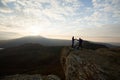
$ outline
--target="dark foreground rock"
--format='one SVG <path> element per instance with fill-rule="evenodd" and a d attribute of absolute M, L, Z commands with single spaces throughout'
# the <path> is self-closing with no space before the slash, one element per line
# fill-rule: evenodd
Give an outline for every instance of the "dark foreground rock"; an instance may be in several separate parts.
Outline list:
<path fill-rule="evenodd" d="M 60 78 L 55 75 L 41 76 L 40 74 L 32 75 L 24 75 L 26 74 L 22 75 L 18 74 L 16 75 L 8 76 L 1 80 L 62 80 Z"/>

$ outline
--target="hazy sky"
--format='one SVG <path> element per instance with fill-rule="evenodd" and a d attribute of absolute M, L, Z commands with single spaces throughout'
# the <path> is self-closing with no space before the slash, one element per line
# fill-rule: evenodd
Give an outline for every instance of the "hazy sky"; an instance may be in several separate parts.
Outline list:
<path fill-rule="evenodd" d="M 81 36 L 86 39 L 94 38 L 95 39 L 102 40 L 103 38 L 107 40 L 106 41 L 111 38 L 111 41 L 120 42 L 120 0 L 0 0 L 0 39 L 7 39 L 20 37 L 25 36 L 41 35 L 42 36 L 54 38 L 61 38 L 68 39 L 72 37 L 70 36 Z M 102 39 L 97 39 L 100 38 Z M 113 39 L 114 37 L 114 41 Z"/>

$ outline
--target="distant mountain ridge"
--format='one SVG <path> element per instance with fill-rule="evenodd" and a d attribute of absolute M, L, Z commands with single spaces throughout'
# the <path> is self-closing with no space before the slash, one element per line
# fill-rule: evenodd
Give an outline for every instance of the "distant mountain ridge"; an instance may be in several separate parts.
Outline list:
<path fill-rule="evenodd" d="M 0 48 L 5 48 L 14 47 L 26 44 L 28 43 L 39 44 L 43 46 L 71 46 L 71 40 L 54 39 L 46 38 L 45 38 L 41 36 L 26 36 L 28 37 L 24 37 L 10 40 L 0 41 Z M 105 48 L 110 47 L 113 45 L 107 44 L 97 43 L 84 40 L 83 45 L 84 48 L 90 49 Z"/>
<path fill-rule="evenodd" d="M 16 39 L 9 40 L 3 41 L 4 40 L 0 41 L 0 47 L 3 48 L 13 47 L 21 45 L 28 43 L 38 43 L 44 46 L 64 46 L 62 45 L 66 46 L 64 45 L 70 45 L 70 40 L 66 40 L 54 39 L 45 38 L 40 36 L 27 36 L 29 37 L 24 37 Z"/>

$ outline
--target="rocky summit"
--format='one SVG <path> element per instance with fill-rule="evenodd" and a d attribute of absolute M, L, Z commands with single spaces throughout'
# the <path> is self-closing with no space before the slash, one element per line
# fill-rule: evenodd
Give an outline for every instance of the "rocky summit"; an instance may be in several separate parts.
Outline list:
<path fill-rule="evenodd" d="M 120 49 L 114 49 L 100 48 L 96 50 L 86 49 L 78 49 L 80 50 L 68 48 L 67 47 L 63 49 L 61 56 L 61 63 L 63 67 L 65 74 L 65 80 L 119 80 L 119 75 L 120 69 L 119 71 L 120 65 L 119 66 L 120 60 L 119 62 L 120 53 L 119 55 Z"/>

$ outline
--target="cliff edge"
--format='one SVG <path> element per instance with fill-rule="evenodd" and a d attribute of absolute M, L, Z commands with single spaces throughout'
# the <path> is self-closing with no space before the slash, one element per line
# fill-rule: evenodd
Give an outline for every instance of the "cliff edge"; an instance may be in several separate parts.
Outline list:
<path fill-rule="evenodd" d="M 117 55 L 119 54 L 111 50 L 106 49 L 106 48 L 94 50 L 87 49 L 83 49 L 79 50 L 68 48 L 67 47 L 63 49 L 61 57 L 61 63 L 63 67 L 65 74 L 66 79 L 64 80 L 119 80 L 118 75 L 119 77 L 119 71 L 120 65 L 115 62 L 112 61 L 116 60 L 118 62 L 120 55 Z"/>

